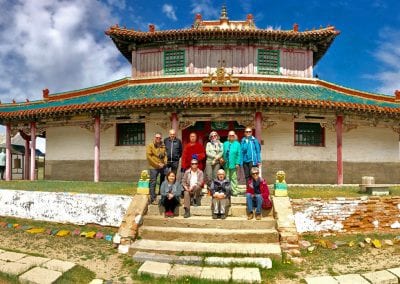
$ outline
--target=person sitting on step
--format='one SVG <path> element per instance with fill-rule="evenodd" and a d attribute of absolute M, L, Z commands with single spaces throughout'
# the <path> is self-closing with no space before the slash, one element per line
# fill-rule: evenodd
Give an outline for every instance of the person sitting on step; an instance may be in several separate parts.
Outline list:
<path fill-rule="evenodd" d="M 252 177 L 247 181 L 246 194 L 246 200 L 248 216 L 248 220 L 253 219 L 254 215 L 253 210 L 255 206 L 256 220 L 261 220 L 261 208 L 267 209 L 272 207 L 272 202 L 271 204 L 269 193 L 269 189 L 265 179 L 259 176 L 259 168 L 253 167 L 250 172 Z"/>
<path fill-rule="evenodd" d="M 185 212 L 184 214 L 184 218 L 190 217 L 190 210 L 191 201 L 192 197 L 194 206 L 200 206 L 200 195 L 203 184 L 204 179 L 202 170 L 198 169 L 198 160 L 192 158 L 191 165 L 189 169 L 185 171 L 182 181 L 182 185 L 184 190 L 184 208 Z"/>
<path fill-rule="evenodd" d="M 225 172 L 222 168 L 217 171 L 217 178 L 212 181 L 210 189 L 211 190 L 212 200 L 211 208 L 212 212 L 212 218 L 216 220 L 219 216 L 222 220 L 226 218 L 227 210 L 229 203 L 231 191 L 230 181 L 225 178 Z"/>
<path fill-rule="evenodd" d="M 161 196 L 161 200 L 160 204 L 165 207 L 165 217 L 170 217 L 171 219 L 174 215 L 174 212 L 176 207 L 180 202 L 180 198 L 182 190 L 182 187 L 180 183 L 176 181 L 176 175 L 173 171 L 169 171 L 171 172 L 168 172 L 166 178 L 162 184 L 161 187 L 160 192 Z"/>

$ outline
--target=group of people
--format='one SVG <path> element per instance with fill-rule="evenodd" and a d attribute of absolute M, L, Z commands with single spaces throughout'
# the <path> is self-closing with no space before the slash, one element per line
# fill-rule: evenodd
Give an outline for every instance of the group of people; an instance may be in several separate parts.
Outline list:
<path fill-rule="evenodd" d="M 238 187 L 238 170 L 243 167 L 246 183 L 246 199 L 248 219 L 254 218 L 254 209 L 256 219 L 261 219 L 261 208 L 271 207 L 268 187 L 265 180 L 260 176 L 261 154 L 261 147 L 259 142 L 252 134 L 252 128 L 245 128 L 245 137 L 239 142 L 235 131 L 229 131 L 227 141 L 222 143 L 216 130 L 211 132 L 205 148 L 198 142 L 196 133 L 190 133 L 188 144 L 182 147 L 182 143 L 177 137 L 174 129 L 169 130 L 169 136 L 163 140 L 161 133 L 156 133 L 153 142 L 147 146 L 146 155 L 150 168 L 150 200 L 152 204 L 158 204 L 165 207 L 165 217 L 173 217 L 175 208 L 179 203 L 182 195 L 184 202 L 185 218 L 190 217 L 190 205 L 199 206 L 202 187 L 206 184 L 212 197 L 212 217 L 225 219 L 231 196 L 236 196 L 241 193 Z M 160 179 L 160 191 L 161 199 L 159 204 L 156 197 L 156 187 L 158 175 Z M 181 183 L 177 179 L 180 159 L 182 176 Z"/>

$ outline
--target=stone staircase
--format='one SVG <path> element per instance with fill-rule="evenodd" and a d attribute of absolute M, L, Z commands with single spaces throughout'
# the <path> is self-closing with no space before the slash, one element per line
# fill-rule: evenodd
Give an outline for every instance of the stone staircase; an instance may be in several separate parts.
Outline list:
<path fill-rule="evenodd" d="M 172 254 L 182 253 L 185 254 L 198 254 L 215 255 L 222 254 L 226 255 L 231 254 L 237 256 L 260 256 L 269 257 L 280 260 L 282 255 L 279 240 L 279 235 L 276 229 L 276 222 L 272 214 L 272 210 L 262 212 L 262 220 L 247 220 L 246 212 L 245 197 L 232 197 L 229 211 L 225 220 L 211 218 L 211 211 L 210 206 L 211 200 L 211 196 L 203 196 L 199 207 L 191 206 L 191 218 L 183 218 L 184 211 L 183 206 L 177 206 L 174 218 L 164 218 L 164 208 L 156 205 L 149 205 L 147 213 L 144 217 L 143 224 L 139 230 L 139 238 L 130 245 L 129 252 L 132 255 L 138 251 L 152 252 Z"/>

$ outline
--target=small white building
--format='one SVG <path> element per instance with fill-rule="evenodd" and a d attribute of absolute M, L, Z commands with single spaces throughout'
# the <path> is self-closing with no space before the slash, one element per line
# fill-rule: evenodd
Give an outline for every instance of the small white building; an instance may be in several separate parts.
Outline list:
<path fill-rule="evenodd" d="M 257 28 L 250 14 L 245 21 L 230 21 L 224 7 L 219 20 L 205 21 L 197 14 L 192 28 L 176 30 L 157 31 L 152 24 L 146 32 L 114 26 L 105 31 L 132 66 L 132 76 L 103 85 L 51 95 L 48 90 L 43 90 L 43 100 L 31 102 L 0 105 L 0 123 L 7 126 L 7 134 L 21 130 L 28 135 L 42 135 L 46 137 L 46 178 L 68 180 L 136 180 L 141 170 L 147 168 L 145 146 L 152 141 L 154 132 L 160 131 L 166 136 L 170 128 L 174 128 L 185 144 L 190 132 L 196 132 L 204 144 L 211 130 L 217 130 L 223 139 L 229 130 L 235 130 L 240 138 L 246 126 L 251 126 L 262 143 L 263 175 L 271 182 L 277 170 L 285 170 L 289 183 L 360 183 L 362 176 L 373 175 L 377 183 L 400 183 L 400 149 L 399 145 L 400 123 L 400 92 L 390 96 L 359 91 L 314 78 L 313 69 L 339 33 L 333 26 L 301 32 L 296 24 L 292 30 L 269 30 Z"/>

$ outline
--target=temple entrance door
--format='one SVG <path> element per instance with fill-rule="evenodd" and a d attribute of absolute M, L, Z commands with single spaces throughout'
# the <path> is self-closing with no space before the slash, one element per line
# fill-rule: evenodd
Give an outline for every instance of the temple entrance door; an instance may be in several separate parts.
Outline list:
<path fill-rule="evenodd" d="M 244 131 L 245 127 L 239 124 L 235 121 L 197 121 L 194 125 L 183 130 L 182 131 L 182 140 L 183 146 L 189 142 L 189 135 L 193 132 L 197 134 L 198 140 L 205 147 L 207 143 L 210 132 L 214 130 L 218 133 L 220 137 L 222 142 L 226 141 L 228 137 L 228 133 L 230 130 L 234 130 L 238 136 L 239 143 L 244 135 Z"/>

